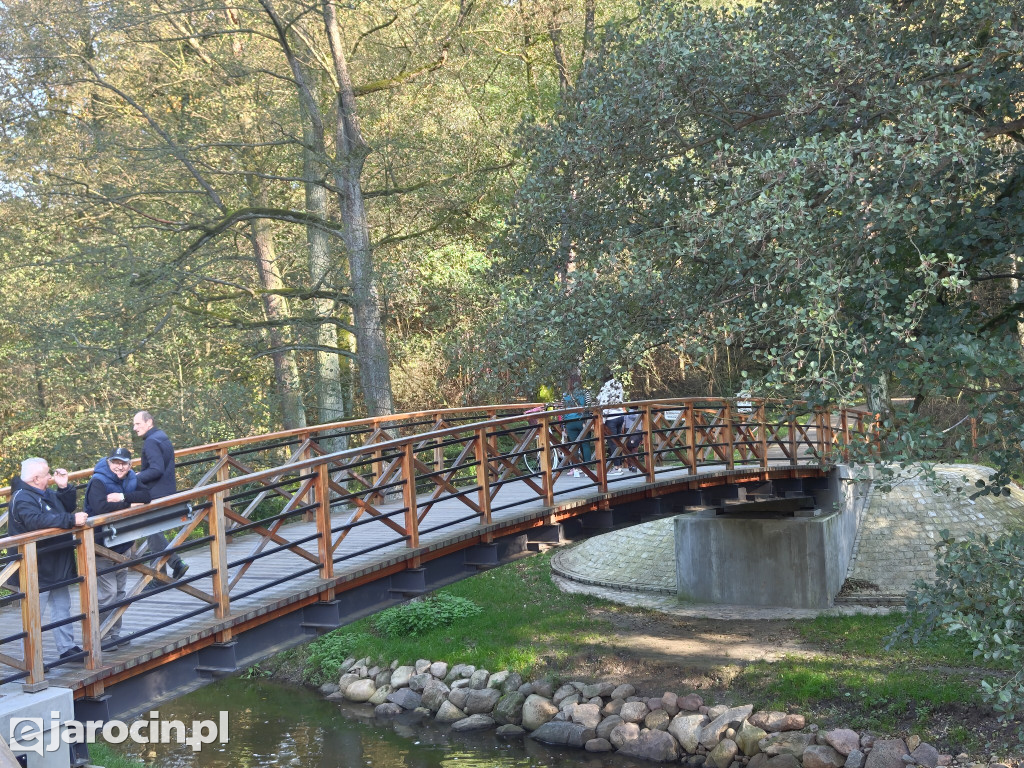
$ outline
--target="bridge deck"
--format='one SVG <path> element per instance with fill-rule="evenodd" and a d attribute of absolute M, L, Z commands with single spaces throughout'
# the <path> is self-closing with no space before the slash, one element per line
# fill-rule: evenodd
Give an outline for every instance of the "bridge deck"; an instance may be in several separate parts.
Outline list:
<path fill-rule="evenodd" d="M 90 683 L 122 675 L 127 670 L 167 656 L 218 631 L 320 592 L 325 585 L 316 572 L 273 585 L 290 571 L 310 566 L 308 561 L 289 550 L 280 550 L 253 563 L 238 586 L 250 595 L 243 597 L 232 595 L 230 618 L 216 620 L 211 609 L 178 621 L 161 630 L 135 638 L 130 646 L 104 652 L 102 668 L 88 671 L 80 664 L 63 664 L 48 671 L 46 677 L 50 684 L 78 689 Z M 335 576 L 344 582 L 408 559 L 410 550 L 402 541 L 387 543 L 390 531 L 377 524 L 353 529 L 335 553 L 335 558 L 351 555 L 336 566 Z M 206 603 L 174 588 L 141 598 L 125 612 L 122 635 L 142 632 L 172 617 L 207 607 Z M 562 475 L 555 483 L 555 509 L 574 507 L 595 499 L 627 496 L 652 487 L 641 474 L 631 472 L 609 478 L 608 494 L 599 494 L 592 480 Z M 454 498 L 436 503 L 429 513 L 430 527 L 438 529 L 420 534 L 420 549 L 436 549 L 481 533 L 485 529 L 477 519 L 454 522 L 466 517 L 470 509 Z M 545 516 L 553 510 L 520 480 L 504 485 L 493 499 L 493 507 L 512 506 L 492 512 L 492 530 Z M 678 484 L 679 480 L 723 475 L 724 467 L 705 466 L 694 476 L 685 468 L 659 472 L 655 486 Z M 228 563 L 251 555 L 259 535 L 236 535 L 228 546 Z M 295 522 L 281 527 L 280 534 L 291 542 L 316 534 L 315 522 Z M 10 606 L 0 613 L 0 636 L 8 636 L 21 630 L 21 613 Z M 187 579 L 210 569 L 210 559 L 207 550 L 182 553 L 191 567 Z M 48 663 L 58 656 L 50 632 L 44 632 L 44 658 Z M 212 587 L 209 574 L 190 583 L 208 594 Z M 377 505 L 382 513 L 400 508 L 401 501 Z M 350 509 L 333 513 L 335 524 L 352 515 Z M 301 544 L 303 549 L 316 556 L 316 539 Z M 78 605 L 77 588 L 73 588 L 72 606 Z M 780 468 L 790 466 L 788 461 L 771 462 Z M 137 580 L 133 572 L 129 577 L 129 591 Z M 7 653 L 20 657 L 8 644 Z"/>

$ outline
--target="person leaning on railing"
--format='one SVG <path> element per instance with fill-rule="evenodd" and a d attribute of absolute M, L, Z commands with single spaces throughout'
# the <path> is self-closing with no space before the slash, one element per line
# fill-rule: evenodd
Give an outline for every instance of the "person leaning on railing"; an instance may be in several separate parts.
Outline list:
<path fill-rule="evenodd" d="M 592 407 L 594 402 L 590 392 L 584 388 L 579 373 L 572 372 L 568 377 L 566 390 L 562 395 L 562 407 L 567 409 L 572 408 Z M 583 412 L 567 413 L 563 420 L 567 440 L 576 444 L 584 429 L 587 414 Z M 589 465 L 593 454 L 593 447 L 588 440 L 580 444 L 583 463 Z M 572 476 L 580 476 L 584 474 L 580 469 L 573 469 Z"/>
<path fill-rule="evenodd" d="M 44 458 L 33 457 L 23 460 L 20 475 L 12 480 L 8 535 L 12 536 L 49 528 L 68 529 L 86 524 L 86 512 L 74 512 L 77 502 L 77 489 L 69 484 L 67 469 L 58 469 L 51 474 L 48 463 Z M 49 605 L 51 624 L 71 617 L 70 591 L 68 582 L 77 576 L 73 538 L 69 533 L 40 541 L 37 547 L 36 565 L 40 592 L 40 616 Z M 69 623 L 53 628 L 53 635 L 58 652 L 63 660 L 72 656 L 79 662 L 84 652 L 74 641 L 74 625 Z M 57 493 L 48 488 L 51 478 L 57 486 Z M 32 564 L 23 561 L 21 568 L 29 568 Z"/>
<path fill-rule="evenodd" d="M 151 501 L 151 492 L 139 483 L 136 474 L 131 468 L 131 453 L 122 446 L 112 450 L 108 456 L 98 461 L 85 491 L 85 511 L 90 516 L 98 516 L 130 508 L 134 504 L 143 504 Z M 95 558 L 100 622 L 104 622 L 110 611 L 103 608 L 108 605 L 124 599 L 127 593 L 127 568 L 112 570 L 118 563 L 97 553 Z M 102 647 L 107 650 L 113 650 L 128 645 L 130 641 L 119 638 L 123 618 L 118 618 L 110 629 Z M 133 546 L 131 542 L 110 547 L 115 553 L 124 554 Z"/>

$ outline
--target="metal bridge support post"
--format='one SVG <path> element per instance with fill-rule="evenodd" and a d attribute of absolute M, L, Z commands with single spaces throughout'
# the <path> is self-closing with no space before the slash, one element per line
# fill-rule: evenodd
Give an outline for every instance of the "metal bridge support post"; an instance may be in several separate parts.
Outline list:
<path fill-rule="evenodd" d="M 98 669 L 102 665 L 101 632 L 101 623 L 99 618 L 98 591 L 95 552 L 95 530 L 91 527 L 85 527 L 80 531 L 77 547 L 78 566 L 83 579 L 79 587 L 80 611 L 84 616 L 82 627 L 83 648 L 86 652 L 85 668 L 91 670 Z"/>
<path fill-rule="evenodd" d="M 210 546 L 211 567 L 214 572 L 212 576 L 212 593 L 215 600 L 215 618 L 226 618 L 230 613 L 229 582 L 227 564 L 227 545 L 226 536 L 224 491 L 216 491 L 212 497 L 212 506 L 208 513 L 208 521 L 212 540 Z"/>
<path fill-rule="evenodd" d="M 318 535 L 318 558 L 320 562 L 319 577 L 326 580 L 332 579 L 334 575 L 330 503 L 330 477 L 329 466 L 326 462 L 316 467 L 316 478 L 313 491 L 317 505 L 315 512 Z"/>
<path fill-rule="evenodd" d="M 418 529 L 418 511 L 414 462 L 414 445 L 410 442 L 403 445 L 403 453 L 401 461 L 401 470 L 403 481 L 403 501 L 405 508 L 405 524 L 408 537 L 408 547 L 415 548 L 419 546 Z"/>
<path fill-rule="evenodd" d="M 481 524 L 490 524 L 492 519 L 491 514 L 490 474 L 488 456 L 490 443 L 486 434 L 486 427 L 480 427 L 476 429 L 475 442 L 475 456 L 477 463 L 478 502 L 481 512 Z"/>
<path fill-rule="evenodd" d="M 21 603 L 23 629 L 26 635 L 23 641 L 25 663 L 28 674 L 22 689 L 28 692 L 36 692 L 47 687 L 44 677 L 44 671 L 42 651 L 41 609 L 38 576 L 38 567 L 36 542 L 27 542 L 21 546 L 22 561 L 20 571 L 20 584 L 24 597 Z"/>
<path fill-rule="evenodd" d="M 653 420 L 651 404 L 646 402 L 643 407 L 642 415 L 643 433 L 643 443 L 647 461 L 646 468 L 646 477 L 647 481 L 653 483 L 655 480 L 655 462 L 653 428 Z"/>

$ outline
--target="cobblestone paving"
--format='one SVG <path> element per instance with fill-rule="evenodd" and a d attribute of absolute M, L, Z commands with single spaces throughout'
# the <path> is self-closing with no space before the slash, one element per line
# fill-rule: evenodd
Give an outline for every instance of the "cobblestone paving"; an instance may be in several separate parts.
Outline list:
<path fill-rule="evenodd" d="M 1024 526 L 1024 492 L 1014 487 L 1010 496 L 994 497 L 990 495 L 971 500 L 965 493 L 944 493 L 933 488 L 921 477 L 909 477 L 898 482 L 889 493 L 874 489 L 857 537 L 848 577 L 879 586 L 880 592 L 904 595 L 917 579 L 932 580 L 935 573 L 935 547 L 941 530 L 948 530 L 956 538 L 966 538 L 968 533 L 997 535 L 1009 529 Z M 973 486 L 976 480 L 988 477 L 992 470 L 974 464 L 938 467 L 937 474 L 953 486 L 962 485 L 962 477 L 967 476 L 967 486 Z"/>
<path fill-rule="evenodd" d="M 968 533 L 997 535 L 1008 529 L 1024 527 L 1024 492 L 1014 487 L 1010 496 L 984 496 L 972 501 L 966 494 L 936 490 L 920 477 L 904 476 L 888 493 L 874 488 L 856 540 L 848 577 L 878 587 L 860 592 L 867 600 L 882 595 L 903 596 L 917 579 L 933 579 L 935 571 L 934 548 L 941 530 L 948 530 L 957 538 L 965 538 Z M 592 594 L 621 604 L 644 607 L 679 616 L 740 620 L 811 618 L 818 615 L 886 614 L 891 607 L 844 604 L 825 610 L 683 603 L 675 595 L 674 529 L 671 517 L 598 536 L 556 553 L 552 560 L 553 579 L 562 591 Z M 973 486 L 976 480 L 989 476 L 991 469 L 974 465 L 940 466 L 935 472 L 952 486 Z"/>

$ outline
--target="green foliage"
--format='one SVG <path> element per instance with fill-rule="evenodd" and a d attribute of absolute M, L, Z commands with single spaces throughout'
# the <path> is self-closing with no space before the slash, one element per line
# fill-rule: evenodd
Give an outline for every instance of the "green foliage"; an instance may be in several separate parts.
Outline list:
<path fill-rule="evenodd" d="M 1021 642 L 1024 630 L 1024 532 L 1016 532 L 992 539 L 987 536 L 956 541 L 944 530 L 937 551 L 938 559 L 936 580 L 933 585 L 918 581 L 907 599 L 908 619 L 891 635 L 890 646 L 900 639 L 910 638 L 915 644 L 932 635 L 945 631 L 972 650 L 974 657 L 985 662 L 1004 662 L 1012 665 L 1017 673 L 1007 678 L 982 680 L 981 695 L 1005 718 L 1024 711 L 1024 671 L 1021 667 L 1022 648 Z"/>
<path fill-rule="evenodd" d="M 108 745 L 101 743 L 96 743 L 89 746 L 89 751 L 90 763 L 107 768 L 140 768 L 145 765 L 145 762 L 137 758 L 121 754 Z"/>
<path fill-rule="evenodd" d="M 392 607 L 376 615 L 373 622 L 374 628 L 385 637 L 418 636 L 437 629 L 447 627 L 458 621 L 480 614 L 483 609 L 468 599 L 445 593 L 440 593 L 434 596 Z"/>
<path fill-rule="evenodd" d="M 365 646 L 369 638 L 365 634 L 344 630 L 333 632 L 319 639 L 312 644 L 304 666 L 303 675 L 306 682 L 313 685 L 318 685 L 328 682 L 336 682 L 341 664 L 348 658 L 359 654 L 361 648 Z"/>

